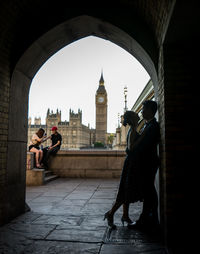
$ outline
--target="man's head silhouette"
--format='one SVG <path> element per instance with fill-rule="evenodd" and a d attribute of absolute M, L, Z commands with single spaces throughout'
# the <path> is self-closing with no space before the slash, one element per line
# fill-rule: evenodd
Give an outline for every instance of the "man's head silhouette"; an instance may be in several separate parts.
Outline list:
<path fill-rule="evenodd" d="M 148 121 L 148 120 L 152 120 L 150 119 L 154 118 L 155 115 L 157 111 L 157 103 L 155 101 L 149 100 L 147 100 L 143 102 L 143 106 L 142 113 L 144 119 Z"/>

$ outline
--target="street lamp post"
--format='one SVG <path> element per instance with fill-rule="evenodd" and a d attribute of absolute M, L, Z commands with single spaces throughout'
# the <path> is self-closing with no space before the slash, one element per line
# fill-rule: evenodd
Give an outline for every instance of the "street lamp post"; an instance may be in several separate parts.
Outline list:
<path fill-rule="evenodd" d="M 120 113 L 118 113 L 118 129 L 120 126 Z"/>
<path fill-rule="evenodd" d="M 127 86 L 124 87 L 124 92 L 125 104 L 124 113 L 128 110 L 127 105 L 127 92 L 128 94 Z"/>

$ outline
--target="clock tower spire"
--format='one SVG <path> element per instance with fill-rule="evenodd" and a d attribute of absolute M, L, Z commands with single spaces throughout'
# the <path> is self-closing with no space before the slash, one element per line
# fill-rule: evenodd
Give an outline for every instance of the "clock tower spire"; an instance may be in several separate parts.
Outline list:
<path fill-rule="evenodd" d="M 103 71 L 102 70 L 100 80 L 99 81 L 99 85 L 104 85 Z"/>
<path fill-rule="evenodd" d="M 99 81 L 99 85 L 96 94 L 96 142 L 100 142 L 106 145 L 107 127 L 107 93 L 105 88 L 103 75 L 103 71 L 102 70 L 100 79 Z"/>

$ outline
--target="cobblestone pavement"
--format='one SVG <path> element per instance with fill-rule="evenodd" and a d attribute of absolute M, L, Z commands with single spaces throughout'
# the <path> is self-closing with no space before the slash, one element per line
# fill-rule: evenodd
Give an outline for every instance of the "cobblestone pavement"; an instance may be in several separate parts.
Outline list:
<path fill-rule="evenodd" d="M 165 253 L 164 247 L 159 243 L 158 236 L 147 235 L 135 230 L 130 230 L 120 224 L 120 220 L 122 213 L 122 208 L 117 212 L 115 218 L 115 222 L 117 226 L 117 230 L 110 230 L 103 218 L 104 213 L 109 210 L 115 198 L 119 180 L 91 179 L 64 179 L 60 178 L 43 186 L 35 187 L 27 187 L 26 198 L 31 211 L 24 214 L 15 219 L 10 223 L 0 228 L 0 253 L 19 254 L 25 253 L 50 254 L 58 253 L 61 254 L 80 254 L 84 253 L 97 254 L 124 254 L 145 253 L 158 254 Z M 137 219 L 141 211 L 141 202 L 130 205 L 130 216 L 133 220 Z"/>

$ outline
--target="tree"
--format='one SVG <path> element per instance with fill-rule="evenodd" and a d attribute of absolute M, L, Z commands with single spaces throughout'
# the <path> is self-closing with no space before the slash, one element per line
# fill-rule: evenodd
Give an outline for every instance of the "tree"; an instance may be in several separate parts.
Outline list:
<path fill-rule="evenodd" d="M 98 141 L 94 143 L 94 147 L 102 147 L 100 148 L 104 147 L 104 144 L 102 142 Z"/>
<path fill-rule="evenodd" d="M 107 141 L 108 145 L 111 145 L 112 146 L 114 138 L 114 133 L 113 135 L 112 133 L 107 136 Z"/>

